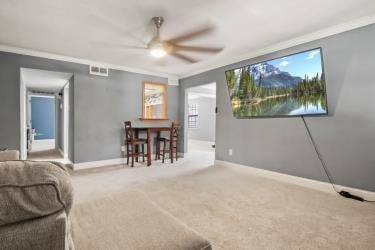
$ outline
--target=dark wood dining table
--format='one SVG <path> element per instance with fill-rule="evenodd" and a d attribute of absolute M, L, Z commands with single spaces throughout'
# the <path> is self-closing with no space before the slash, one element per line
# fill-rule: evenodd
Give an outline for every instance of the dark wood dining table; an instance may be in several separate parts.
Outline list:
<path fill-rule="evenodd" d="M 151 166 L 151 139 L 152 141 L 151 135 L 152 133 L 156 133 L 158 138 L 160 138 L 160 135 L 162 131 L 168 131 L 169 133 L 170 139 L 170 146 L 169 144 L 170 150 L 170 155 L 172 156 L 173 154 L 173 136 L 171 132 L 171 128 L 170 126 L 162 127 L 142 126 L 138 127 L 133 127 L 132 129 L 134 130 L 136 138 L 140 138 L 139 137 L 140 132 L 144 132 L 146 133 L 147 147 L 147 166 Z M 174 157 L 170 157 L 171 163 L 173 163 L 173 158 Z"/>

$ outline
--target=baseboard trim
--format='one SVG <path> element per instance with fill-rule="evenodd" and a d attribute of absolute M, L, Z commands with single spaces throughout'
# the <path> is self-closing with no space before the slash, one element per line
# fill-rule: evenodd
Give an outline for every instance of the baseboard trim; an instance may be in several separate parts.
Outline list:
<path fill-rule="evenodd" d="M 62 157 L 64 157 L 64 153 L 61 148 L 58 148 L 58 151 Z"/>
<path fill-rule="evenodd" d="M 81 163 L 77 163 L 73 164 L 73 170 L 78 170 L 94 168 L 102 167 L 112 165 L 121 164 L 125 164 L 126 160 L 126 158 L 118 158 L 114 159 L 104 160 L 97 161 L 85 162 Z"/>
<path fill-rule="evenodd" d="M 273 171 L 267 170 L 230 162 L 227 161 L 215 160 L 215 165 L 228 167 L 239 168 L 237 167 L 246 168 L 250 172 L 256 175 L 268 178 L 287 183 L 301 186 L 320 191 L 327 192 L 333 194 L 337 194 L 333 189 L 330 183 L 314 180 L 296 176 L 280 173 Z M 356 195 L 360 196 L 367 200 L 375 200 L 375 192 L 360 189 L 339 185 L 335 185 L 336 189 L 340 191 L 344 190 Z"/>
<path fill-rule="evenodd" d="M 184 158 L 184 153 L 180 152 L 178 152 L 178 157 L 180 158 Z"/>
<path fill-rule="evenodd" d="M 109 166 L 111 165 L 124 164 L 126 163 L 126 158 L 115 158 L 117 159 L 112 159 L 96 161 L 87 162 L 77 163 L 73 164 L 73 170 L 78 170 L 94 168 Z M 179 158 L 184 158 L 184 154 L 179 152 L 178 155 Z M 156 154 L 152 154 L 151 157 L 152 161 L 154 159 L 155 155 Z"/>

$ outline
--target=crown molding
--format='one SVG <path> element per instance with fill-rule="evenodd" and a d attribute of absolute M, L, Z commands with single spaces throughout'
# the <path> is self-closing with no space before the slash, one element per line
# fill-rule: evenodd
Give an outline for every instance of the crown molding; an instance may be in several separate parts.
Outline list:
<path fill-rule="evenodd" d="M 123 66 L 121 65 L 117 65 L 103 62 L 72 57 L 51 53 L 34 50 L 25 49 L 6 45 L 0 44 L 0 51 L 18 54 L 32 56 L 49 59 L 62 61 L 88 65 L 94 65 L 102 67 L 106 67 L 110 69 L 118 70 L 136 73 L 156 76 L 168 78 L 177 78 L 177 76 L 163 73 L 145 70 L 137 68 Z"/>
<path fill-rule="evenodd" d="M 130 67 L 103 62 L 72 57 L 46 52 L 21 48 L 0 44 L 0 51 L 18 54 L 38 57 L 69 62 L 88 65 L 95 65 L 109 68 L 110 69 L 119 70 L 136 73 L 156 76 L 168 78 L 169 85 L 178 85 L 178 80 L 182 79 L 202 73 L 211 70 L 238 62 L 284 49 L 330 36 L 341 33 L 375 23 L 375 15 L 371 15 L 360 18 L 353 21 L 334 26 L 315 32 L 295 38 L 282 42 L 257 50 L 251 51 L 245 54 L 228 56 L 221 60 L 221 62 L 215 63 L 201 69 L 193 71 L 192 72 L 180 75 L 168 74 Z"/>
<path fill-rule="evenodd" d="M 251 51 L 247 53 L 241 55 L 229 56 L 225 58 L 219 63 L 215 63 L 208 66 L 199 70 L 194 71 L 180 76 L 179 78 L 182 79 L 215 69 L 221 67 L 225 66 L 245 60 L 264 55 L 270 53 L 289 48 L 294 46 L 313 41 L 358 28 L 369 25 L 375 23 L 375 14 L 370 16 L 366 16 L 352 21 L 337 25 L 324 29 L 305 35 L 272 45 L 258 50 Z"/>

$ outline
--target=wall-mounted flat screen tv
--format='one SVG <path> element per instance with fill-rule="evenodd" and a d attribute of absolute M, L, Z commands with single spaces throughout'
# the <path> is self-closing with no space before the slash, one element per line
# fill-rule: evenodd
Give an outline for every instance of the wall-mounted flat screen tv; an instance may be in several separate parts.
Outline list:
<path fill-rule="evenodd" d="M 226 71 L 226 76 L 233 114 L 238 118 L 263 117 L 298 116 L 307 115 L 327 115 L 327 105 L 326 90 L 321 47 L 314 49 L 246 66 Z"/>

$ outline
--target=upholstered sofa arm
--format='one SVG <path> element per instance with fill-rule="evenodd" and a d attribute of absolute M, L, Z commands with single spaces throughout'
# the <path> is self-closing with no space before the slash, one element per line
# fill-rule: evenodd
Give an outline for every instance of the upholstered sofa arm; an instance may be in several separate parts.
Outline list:
<path fill-rule="evenodd" d="M 0 150 L 0 161 L 6 161 L 19 160 L 19 151 L 17 150 Z"/>
<path fill-rule="evenodd" d="M 50 250 L 74 250 L 74 245 L 71 237 L 69 220 L 64 210 L 58 212 L 44 217 L 1 226 L 0 227 L 0 250 L 18 249 L 19 250 L 27 249 Z"/>
<path fill-rule="evenodd" d="M 0 163 L 0 226 L 45 216 L 64 210 L 68 216 L 71 209 L 73 198 L 72 187 L 69 173 L 64 167 L 48 162 L 18 161 L 6 161 Z"/>

